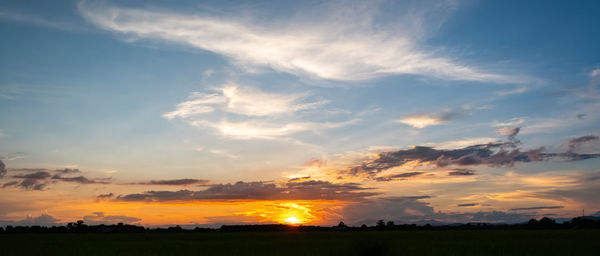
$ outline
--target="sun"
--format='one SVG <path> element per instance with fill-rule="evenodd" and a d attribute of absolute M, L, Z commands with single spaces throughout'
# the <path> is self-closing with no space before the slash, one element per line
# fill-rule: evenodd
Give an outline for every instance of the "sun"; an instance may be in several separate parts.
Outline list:
<path fill-rule="evenodd" d="M 300 221 L 297 217 L 291 216 L 293 217 L 286 218 L 285 221 L 287 223 L 292 224 L 296 224 L 300 223 Z"/>

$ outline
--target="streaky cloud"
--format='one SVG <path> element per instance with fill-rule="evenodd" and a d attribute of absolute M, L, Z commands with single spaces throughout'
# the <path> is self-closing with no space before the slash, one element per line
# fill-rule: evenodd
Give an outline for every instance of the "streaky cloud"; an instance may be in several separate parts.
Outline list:
<path fill-rule="evenodd" d="M 509 209 L 512 211 L 527 211 L 536 210 L 553 209 L 561 209 L 565 207 L 563 206 L 540 206 L 536 207 L 529 207 L 519 208 L 515 208 Z"/>
<path fill-rule="evenodd" d="M 156 185 L 173 186 L 177 186 L 198 185 L 204 185 L 208 184 L 209 180 L 195 179 L 191 179 L 187 178 L 185 179 L 181 179 L 159 180 L 152 180 L 147 182 L 143 182 L 129 183 L 127 184 L 144 185 Z"/>
<path fill-rule="evenodd" d="M 276 20 L 263 25 L 255 19 L 238 20 L 200 14 L 191 15 L 172 12 L 119 6 L 81 1 L 79 7 L 80 14 L 93 24 L 103 29 L 116 32 L 137 38 L 162 40 L 209 51 L 222 55 L 241 67 L 252 70 L 266 66 L 274 70 L 317 79 L 351 81 L 363 80 L 389 75 L 420 75 L 451 80 L 483 81 L 503 83 L 521 82 L 516 78 L 511 76 L 485 72 L 445 57 L 440 57 L 419 48 L 420 43 L 418 33 L 413 32 L 421 29 L 422 22 L 428 18 L 438 18 L 424 16 L 426 12 L 409 12 L 395 14 L 402 18 L 401 29 L 382 24 L 375 23 L 377 8 L 353 8 L 346 5 L 320 5 L 319 8 L 330 8 L 327 15 L 314 16 L 308 15 L 299 22 L 292 20 Z M 444 8 L 444 2 L 439 2 L 432 8 Z"/>
<path fill-rule="evenodd" d="M 474 171 L 470 169 L 458 168 L 459 169 L 455 169 L 452 171 L 448 172 L 448 175 L 451 176 L 466 176 L 475 175 L 475 173 Z"/>
<path fill-rule="evenodd" d="M 374 178 L 374 180 L 379 181 L 387 181 L 400 180 L 404 180 L 408 178 L 418 176 L 424 174 L 424 172 L 409 172 L 405 173 L 402 173 L 393 175 L 383 176 L 384 177 L 381 176 Z"/>
<path fill-rule="evenodd" d="M 366 192 L 371 189 L 363 187 L 356 183 L 350 183 L 336 184 L 325 181 L 310 180 L 310 181 L 295 182 L 291 181 L 278 185 L 274 183 L 260 182 L 244 182 L 240 181 L 232 184 L 216 184 L 209 186 L 206 190 L 194 191 L 190 190 L 168 191 L 147 191 L 143 193 L 120 195 L 114 199 L 117 201 L 140 201 L 144 202 L 163 201 L 181 201 L 236 200 L 345 200 L 358 200 L 379 194 L 375 192 Z"/>

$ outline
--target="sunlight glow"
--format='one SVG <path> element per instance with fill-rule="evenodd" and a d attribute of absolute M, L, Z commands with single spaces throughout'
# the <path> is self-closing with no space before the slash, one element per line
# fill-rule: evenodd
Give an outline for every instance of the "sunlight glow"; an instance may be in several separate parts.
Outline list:
<path fill-rule="evenodd" d="M 297 217 L 291 216 L 293 217 L 286 218 L 285 221 L 286 223 L 293 224 L 297 224 L 301 222 Z"/>

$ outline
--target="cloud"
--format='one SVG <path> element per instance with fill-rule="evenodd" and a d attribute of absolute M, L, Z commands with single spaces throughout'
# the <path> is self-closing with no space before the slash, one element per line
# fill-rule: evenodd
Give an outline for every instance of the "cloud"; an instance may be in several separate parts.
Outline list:
<path fill-rule="evenodd" d="M 512 118 L 510 121 L 506 122 L 494 122 L 492 125 L 496 127 L 511 127 L 517 126 L 525 122 L 525 119 L 521 118 Z"/>
<path fill-rule="evenodd" d="M 467 169 L 455 169 L 452 171 L 448 172 L 448 175 L 451 176 L 466 176 L 473 175 L 475 174 L 473 170 Z"/>
<path fill-rule="evenodd" d="M 31 173 L 32 174 L 19 175 L 11 176 L 14 178 L 30 179 L 39 180 L 44 180 L 52 176 L 51 175 L 49 172 L 45 171 L 37 171 L 39 172 Z"/>
<path fill-rule="evenodd" d="M 339 172 L 354 175 L 365 175 L 370 178 L 376 179 L 377 174 L 385 170 L 404 165 L 410 162 L 413 165 L 427 165 L 439 167 L 452 166 L 464 166 L 485 165 L 494 167 L 507 166 L 512 166 L 516 163 L 523 163 L 550 160 L 575 161 L 596 158 L 600 158 L 600 154 L 581 154 L 572 152 L 552 153 L 544 152 L 546 148 L 542 147 L 528 150 L 523 150 L 517 147 L 521 142 L 510 136 L 511 141 L 502 141 L 484 144 L 478 144 L 456 149 L 437 149 L 426 146 L 415 146 L 409 149 L 405 149 L 394 151 L 386 151 L 378 153 L 374 159 L 367 160 L 358 166 L 348 168 Z M 581 137 L 581 142 L 595 139 Z M 510 132 L 516 135 L 518 130 Z"/>
<path fill-rule="evenodd" d="M 374 22 L 388 19 L 376 16 L 384 6 L 357 4 L 318 4 L 313 10 L 300 10 L 296 13 L 285 17 L 295 17 L 284 20 L 260 20 L 256 17 L 245 19 L 224 18 L 225 15 L 214 16 L 201 14 L 188 15 L 162 10 L 139 9 L 93 3 L 82 1 L 79 5 L 79 10 L 84 18 L 100 28 L 130 36 L 133 39 L 153 39 L 175 43 L 220 54 L 239 66 L 251 70 L 264 67 L 291 74 L 319 79 L 352 81 L 368 79 L 388 75 L 408 74 L 455 80 L 503 82 L 514 82 L 518 80 L 509 76 L 485 72 L 459 63 L 449 58 L 437 56 L 433 53 L 420 49 L 423 26 L 429 19 L 439 19 L 440 13 L 450 10 L 443 1 L 433 4 L 425 11 L 415 11 L 413 6 L 408 6 L 400 12 L 395 12 L 389 24 Z"/>
<path fill-rule="evenodd" d="M 411 177 L 422 175 L 425 172 L 406 172 L 408 173 L 403 173 L 392 175 L 385 176 L 381 177 L 381 176 L 374 178 L 374 180 L 379 181 L 387 181 L 400 180 L 404 180 Z"/>
<path fill-rule="evenodd" d="M 498 211 L 483 212 L 449 213 L 434 210 L 428 203 L 420 200 L 430 198 L 428 197 L 389 197 L 367 200 L 346 206 L 341 213 L 344 218 L 344 222 L 354 225 L 367 224 L 375 224 L 377 220 L 382 219 L 389 221 L 393 221 L 397 224 L 404 223 L 414 224 L 415 223 L 470 223 L 474 222 L 497 223 L 517 223 L 524 222 L 536 216 L 534 213 L 509 213 Z"/>
<path fill-rule="evenodd" d="M 4 184 L 3 184 L 2 188 L 4 188 L 16 185 L 20 182 L 16 181 L 10 181 L 12 182 L 8 182 Z"/>
<path fill-rule="evenodd" d="M 43 190 L 48 184 L 48 180 L 51 176 L 50 172 L 44 171 L 38 171 L 33 173 L 27 174 L 15 175 L 11 177 L 14 178 L 21 179 L 20 183 L 15 181 L 4 184 L 3 187 L 16 186 L 26 189 L 31 190 Z"/>
<path fill-rule="evenodd" d="M 381 219 L 394 221 L 402 223 L 413 223 L 418 220 L 422 219 L 426 216 L 430 216 L 435 214 L 433 208 L 426 203 L 418 200 L 429 198 L 428 196 L 423 197 L 391 197 L 379 198 L 360 202 L 356 204 L 346 206 L 341 212 L 345 222 L 350 223 L 361 224 L 370 223 L 374 224 L 377 220 Z"/>
<path fill-rule="evenodd" d="M 288 182 L 301 182 L 306 181 L 311 179 L 311 176 L 305 176 L 301 177 L 297 177 L 289 179 Z"/>
<path fill-rule="evenodd" d="M 457 207 L 470 207 L 477 206 L 480 204 L 476 203 L 466 203 L 464 204 L 458 204 Z"/>
<path fill-rule="evenodd" d="M 81 173 L 81 170 L 68 168 L 51 170 L 50 169 L 36 168 L 32 169 L 28 168 L 22 168 L 18 169 L 8 169 L 7 172 L 16 173 L 7 177 L 12 180 L 2 185 L 2 188 L 13 187 L 18 187 L 29 190 L 44 190 L 50 183 L 58 181 L 66 182 L 70 182 L 82 184 L 110 184 L 110 179 L 91 179 L 81 175 L 79 176 L 72 176 L 70 175 Z"/>
<path fill-rule="evenodd" d="M 105 194 L 101 194 L 96 197 L 97 202 L 98 201 L 102 201 L 109 200 L 113 198 L 114 198 L 114 193 L 110 192 L 112 193 Z"/>
<path fill-rule="evenodd" d="M 519 208 L 515 208 L 509 209 L 512 211 L 527 211 L 536 210 L 553 209 L 561 209 L 565 207 L 563 206 L 541 206 L 537 207 L 531 207 Z"/>
<path fill-rule="evenodd" d="M 273 139 L 307 131 L 316 131 L 340 127 L 356 123 L 357 119 L 340 122 L 326 122 L 320 123 L 316 122 L 294 121 L 296 112 L 315 110 L 326 104 L 328 101 L 303 101 L 309 94 L 289 94 L 267 93 L 255 88 L 245 87 L 234 84 L 227 84 L 217 89 L 212 93 L 204 93 L 196 92 L 192 93 L 189 100 L 178 104 L 175 110 L 164 114 L 163 117 L 167 119 L 181 118 L 192 126 L 212 128 L 225 137 L 240 139 Z M 233 158 L 237 156 L 221 150 L 209 150 L 208 152 Z M 232 114 L 237 118 L 231 118 Z M 219 115 L 219 119 L 214 117 Z M 236 121 L 227 120 L 235 119 Z"/>
<path fill-rule="evenodd" d="M 453 119 L 457 117 L 457 113 L 446 113 L 442 114 L 437 114 L 423 115 L 419 116 L 419 115 L 408 116 L 396 121 L 401 123 L 406 124 L 415 128 L 424 128 L 428 126 L 437 125 Z"/>
<path fill-rule="evenodd" d="M 600 69 L 595 69 L 591 71 L 589 75 L 592 78 L 600 77 Z"/>
<path fill-rule="evenodd" d="M 579 137 L 569 140 L 568 143 L 569 151 L 572 152 L 579 147 L 584 144 L 592 142 L 600 139 L 600 137 L 595 135 L 588 135 Z"/>
<path fill-rule="evenodd" d="M 310 159 L 304 163 L 304 166 L 308 167 L 312 166 L 320 168 L 327 165 L 326 161 L 319 159 Z"/>
<path fill-rule="evenodd" d="M 58 174 L 56 174 L 52 176 L 53 181 L 54 180 L 59 180 L 67 182 L 72 182 L 82 184 L 108 184 L 111 182 L 105 181 L 108 179 L 89 179 L 83 176 L 69 177 L 64 177 Z"/>
<path fill-rule="evenodd" d="M 312 131 L 312 132 L 327 129 L 336 128 L 352 124 L 358 121 L 356 118 L 345 122 L 327 122 L 323 123 L 309 122 L 294 122 L 282 124 L 278 123 L 259 121 L 250 121 L 232 122 L 226 121 L 212 122 L 203 120 L 199 121 L 192 121 L 189 123 L 193 126 L 214 128 L 216 130 L 223 136 L 236 139 L 274 139 L 279 137 L 283 137 L 301 132 Z"/>
<path fill-rule="evenodd" d="M 91 215 L 83 216 L 83 221 L 86 223 L 90 225 L 109 224 L 121 223 L 130 224 L 140 224 L 141 219 L 134 217 L 119 215 L 107 215 L 106 216 L 104 212 L 95 212 Z"/>
<path fill-rule="evenodd" d="M 516 143 L 515 138 L 518 133 L 519 133 L 520 129 L 520 127 L 517 127 L 513 128 L 502 128 L 497 130 L 497 131 L 500 135 L 504 135 L 509 137 L 507 138 L 511 141 L 515 141 Z"/>
<path fill-rule="evenodd" d="M 520 128 L 518 127 L 514 128 L 502 128 L 497 130 L 498 134 L 508 136 L 516 136 L 520 130 Z"/>
<path fill-rule="evenodd" d="M 528 89 L 524 87 L 520 87 L 512 90 L 498 91 L 495 93 L 500 96 L 503 96 L 515 94 L 520 94 L 525 92 L 529 90 Z"/>
<path fill-rule="evenodd" d="M 164 114 L 163 117 L 170 119 L 177 117 L 186 118 L 194 115 L 212 112 L 218 109 L 225 112 L 230 113 L 247 116 L 259 116 L 257 117 L 288 114 L 304 110 L 313 109 L 326 103 L 326 101 L 299 103 L 297 102 L 308 95 L 304 94 L 287 94 L 266 93 L 254 88 L 246 87 L 241 87 L 235 84 L 228 84 L 215 90 L 218 92 L 209 94 L 195 92 L 190 95 L 190 100 L 178 104 L 175 110 Z"/>
<path fill-rule="evenodd" d="M 211 150 L 208 150 L 208 152 L 219 156 L 223 156 L 229 158 L 238 158 L 241 156 L 239 155 L 233 154 L 226 150 L 220 150 L 215 149 Z"/>
<path fill-rule="evenodd" d="M 149 191 L 142 193 L 134 194 L 120 195 L 114 200 L 121 201 L 191 201 L 214 200 L 322 200 L 356 200 L 379 194 L 374 192 L 365 192 L 370 188 L 365 188 L 355 183 L 334 184 L 326 181 L 322 181 L 310 180 L 311 181 L 293 182 L 289 182 L 278 185 L 273 183 L 259 182 L 237 182 L 233 184 L 217 184 L 209 186 L 206 190 L 196 191 L 187 190 L 171 191 Z"/>
<path fill-rule="evenodd" d="M 7 226 L 7 225 L 18 226 L 54 226 L 62 224 L 57 222 L 60 221 L 60 220 L 46 213 L 44 213 L 39 216 L 35 217 L 33 217 L 28 215 L 25 219 L 18 221 L 0 221 L 0 225 Z"/>
<path fill-rule="evenodd" d="M 577 186 L 571 187 L 559 187 L 538 193 L 538 197 L 543 197 L 552 198 L 557 201 L 574 201 L 582 203 L 582 207 L 591 208 L 596 208 L 598 204 L 598 195 L 600 195 L 600 172 L 598 171 L 588 173 L 584 173 L 579 176 L 576 181 Z"/>
<path fill-rule="evenodd" d="M 74 30 L 79 29 L 71 23 L 65 23 L 45 18 L 22 13 L 18 13 L 13 10 L 8 11 L 6 10 L 0 10 L 0 19 L 8 20 L 27 23 L 41 26 L 51 28 L 63 30 Z"/>
<path fill-rule="evenodd" d="M 205 185 L 210 181 L 206 180 L 196 179 L 191 179 L 187 178 L 189 179 L 182 179 L 160 180 L 152 180 L 148 182 L 141 182 L 133 183 L 131 184 L 142 185 L 158 185 L 173 186 L 177 186 L 198 185 Z"/>
<path fill-rule="evenodd" d="M 0 160 L 0 178 L 4 177 L 7 172 L 6 167 L 2 160 Z"/>

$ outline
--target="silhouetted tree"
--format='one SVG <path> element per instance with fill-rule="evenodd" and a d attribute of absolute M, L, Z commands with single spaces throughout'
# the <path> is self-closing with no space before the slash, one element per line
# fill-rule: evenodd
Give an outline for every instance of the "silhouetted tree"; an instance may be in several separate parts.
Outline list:
<path fill-rule="evenodd" d="M 544 218 L 540 219 L 539 224 L 540 224 L 544 226 L 550 226 L 556 224 L 556 222 L 554 220 L 547 217 L 542 217 Z"/>
<path fill-rule="evenodd" d="M 393 221 L 388 221 L 386 225 L 386 227 L 390 229 L 394 228 L 395 225 Z"/>
<path fill-rule="evenodd" d="M 385 227 L 385 221 L 383 220 L 379 220 L 378 222 L 377 220 L 376 227 L 381 228 Z"/>
<path fill-rule="evenodd" d="M 343 228 L 347 227 L 344 223 L 343 221 L 340 221 L 338 225 L 338 227 Z"/>

